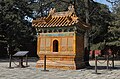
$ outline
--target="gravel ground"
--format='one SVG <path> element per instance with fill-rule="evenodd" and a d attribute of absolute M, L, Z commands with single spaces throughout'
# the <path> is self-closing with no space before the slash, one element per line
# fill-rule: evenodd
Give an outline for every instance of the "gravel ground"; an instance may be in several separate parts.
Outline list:
<path fill-rule="evenodd" d="M 47 69 L 50 71 L 40 71 L 44 69 L 42 68 L 37 68 L 35 67 L 36 63 L 36 61 L 32 61 L 32 63 L 30 60 L 29 65 L 31 66 L 24 68 L 17 68 L 15 64 L 13 63 L 12 62 L 12 67 L 14 67 L 13 69 L 9 69 L 8 66 L 9 66 L 9 62 L 6 60 L 2 59 L 1 61 L 0 59 L 0 79 L 120 79 L 120 61 L 115 61 L 115 65 L 116 69 L 107 70 L 105 66 L 106 66 L 106 62 L 102 64 L 98 63 L 99 69 L 96 71 L 101 74 L 94 74 L 95 72 L 94 68 L 92 69 L 88 69 L 72 70 L 65 70 L 51 69 Z M 93 66 L 94 66 L 94 60 L 92 60 L 91 62 L 90 60 L 90 65 Z M 105 61 L 101 60 L 100 63 L 101 61 L 101 63 Z M 18 64 L 18 62 L 14 62 L 17 64 Z"/>

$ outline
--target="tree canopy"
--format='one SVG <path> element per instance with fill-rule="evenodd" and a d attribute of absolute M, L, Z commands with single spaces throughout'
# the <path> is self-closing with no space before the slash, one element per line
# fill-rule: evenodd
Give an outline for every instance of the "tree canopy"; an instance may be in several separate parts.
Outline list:
<path fill-rule="evenodd" d="M 113 9 L 112 16 L 114 17 L 111 23 L 110 24 L 109 28 L 108 29 L 108 33 L 106 34 L 107 38 L 106 40 L 108 45 L 113 45 L 120 46 L 120 1 L 115 0 L 117 1 L 116 2 L 114 5 L 112 9 Z"/>
<path fill-rule="evenodd" d="M 19 47 L 24 46 L 25 43 L 29 43 L 35 41 L 35 34 L 36 34 L 35 30 L 31 25 L 30 18 L 34 19 L 38 17 L 47 16 L 50 9 L 51 8 L 56 8 L 57 11 L 66 11 L 68 6 L 71 4 L 73 4 L 74 5 L 77 16 L 81 18 L 84 22 L 86 18 L 85 13 L 86 9 L 88 9 L 89 16 L 88 21 L 89 19 L 89 23 L 92 27 L 89 34 L 90 41 L 91 46 L 94 45 L 100 45 L 101 42 L 102 44 L 106 41 L 108 45 L 118 45 L 119 47 L 120 35 L 120 1 L 118 0 L 105 0 L 107 1 L 115 5 L 113 5 L 112 13 L 109 9 L 107 5 L 96 2 L 95 2 L 92 0 L 88 0 L 88 8 L 86 8 L 84 0 L 0 0 L 0 18 L 1 16 L 0 25 L 0 42 L 5 42 L 14 47 L 21 48 Z M 97 46 L 92 46 L 95 47 Z"/>
<path fill-rule="evenodd" d="M 6 43 L 10 45 L 10 47 L 20 48 L 20 47 L 24 46 L 25 43 L 27 43 L 31 42 L 35 40 L 33 35 L 35 34 L 35 33 L 31 25 L 31 23 L 25 20 L 25 16 L 33 17 L 32 16 L 32 9 L 29 8 L 28 3 L 26 0 L 4 0 L 0 1 L 0 18 L 1 16 L 0 25 L 0 30 L 2 33 L 2 34 L 6 40 Z"/>

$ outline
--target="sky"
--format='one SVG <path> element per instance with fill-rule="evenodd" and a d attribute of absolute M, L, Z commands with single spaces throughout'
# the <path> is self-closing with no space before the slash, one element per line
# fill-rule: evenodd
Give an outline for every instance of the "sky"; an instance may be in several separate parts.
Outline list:
<path fill-rule="evenodd" d="M 108 5 L 108 6 L 111 10 L 112 5 L 108 2 L 105 0 L 95 0 L 93 1 L 97 2 Z"/>

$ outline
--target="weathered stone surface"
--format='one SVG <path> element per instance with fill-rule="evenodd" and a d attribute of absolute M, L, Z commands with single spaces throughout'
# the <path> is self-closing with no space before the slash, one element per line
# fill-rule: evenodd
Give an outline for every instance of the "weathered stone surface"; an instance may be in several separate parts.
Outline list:
<path fill-rule="evenodd" d="M 61 56 L 57 55 L 52 56 L 50 55 L 51 56 L 46 56 L 46 67 L 49 68 L 57 69 L 68 70 L 74 70 L 82 68 L 86 67 L 85 66 L 84 62 L 83 62 L 80 60 L 74 60 L 77 58 L 73 55 L 74 56 L 63 56 L 65 55 Z M 37 68 L 42 67 L 44 67 L 44 56 L 42 55 L 41 54 L 40 58 L 39 62 L 38 60 L 36 66 Z"/>
<path fill-rule="evenodd" d="M 3 62 L 0 61 L 0 79 L 120 79 L 120 61 L 115 61 L 115 67 L 119 68 L 118 69 L 114 69 L 110 71 L 111 70 L 103 69 L 99 69 L 98 72 L 102 74 L 94 74 L 92 73 L 96 71 L 93 69 L 88 69 L 90 70 L 85 69 L 75 70 L 67 70 L 51 69 L 46 69 L 50 71 L 48 72 L 40 71 L 44 69 L 42 68 L 36 68 L 35 65 L 36 67 L 36 62 L 29 62 L 30 67 L 24 68 L 19 68 L 9 69 L 8 67 L 8 63 L 7 61 Z M 90 65 L 93 66 L 94 66 L 94 61 L 90 61 Z M 12 67 L 15 67 L 16 66 L 13 62 L 12 65 Z M 102 66 L 106 66 L 106 63 L 104 63 L 103 65 L 102 63 Z M 101 66 L 101 64 L 98 63 L 99 66 Z M 14 63 L 18 64 L 17 62 Z"/>

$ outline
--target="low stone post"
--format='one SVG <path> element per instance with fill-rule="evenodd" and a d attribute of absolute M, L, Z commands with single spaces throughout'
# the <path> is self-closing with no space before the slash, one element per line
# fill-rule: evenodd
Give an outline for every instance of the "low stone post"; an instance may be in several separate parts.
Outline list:
<path fill-rule="evenodd" d="M 109 55 L 107 55 L 107 71 L 109 68 Z"/>
<path fill-rule="evenodd" d="M 9 68 L 13 68 L 11 66 L 12 59 L 12 56 L 13 55 L 9 54 Z"/>
<path fill-rule="evenodd" d="M 95 56 L 95 72 L 97 75 L 97 56 Z"/>
<path fill-rule="evenodd" d="M 50 70 L 46 70 L 46 55 L 44 55 L 44 70 L 41 71 L 48 71 Z"/>

